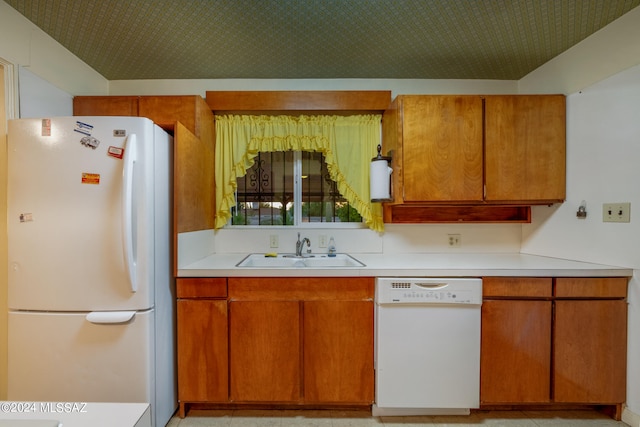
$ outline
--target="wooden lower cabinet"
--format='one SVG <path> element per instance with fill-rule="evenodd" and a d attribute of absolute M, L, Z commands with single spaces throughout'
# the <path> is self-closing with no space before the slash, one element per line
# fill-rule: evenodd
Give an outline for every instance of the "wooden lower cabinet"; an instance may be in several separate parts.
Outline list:
<path fill-rule="evenodd" d="M 627 278 L 484 278 L 483 285 L 481 371 L 481 405 L 485 407 L 493 405 L 608 405 L 610 415 L 619 420 L 622 406 L 626 398 Z"/>
<path fill-rule="evenodd" d="M 301 364 L 300 345 L 300 323 L 299 319 L 300 305 L 299 301 L 231 301 L 229 305 L 230 319 L 229 337 L 230 349 L 230 399 L 234 402 L 298 402 L 301 398 L 301 384 L 299 372 Z"/>
<path fill-rule="evenodd" d="M 178 279 L 178 372 L 180 416 L 185 416 L 189 404 L 238 405 L 330 405 L 367 406 L 374 401 L 374 370 L 373 361 L 374 311 L 373 307 L 374 279 L 370 278 L 220 278 Z"/>
<path fill-rule="evenodd" d="M 180 400 L 195 402 L 211 401 L 216 402 L 224 402 L 228 400 L 227 351 L 227 300 L 204 300 L 181 300 L 177 302 L 178 330 L 178 342 L 179 390 Z"/>
<path fill-rule="evenodd" d="M 489 300 L 483 302 L 482 311 L 481 391 L 481 403 L 550 403 L 551 362 L 551 331 L 552 305 L 551 301 Z"/>
<path fill-rule="evenodd" d="M 190 403 L 207 402 L 228 402 L 228 360 L 227 287 L 226 278 L 178 278 L 177 283 L 177 356 L 179 415 L 184 418 L 186 412 L 186 405 Z"/>
<path fill-rule="evenodd" d="M 234 402 L 370 405 L 374 399 L 373 330 L 373 278 L 229 278 L 230 400 Z"/>
<path fill-rule="evenodd" d="M 345 402 L 369 404 L 374 400 L 373 331 L 373 305 L 371 301 L 305 301 L 303 307 L 303 328 L 304 332 L 303 351 L 303 372 L 304 398 L 306 402 Z"/>
<path fill-rule="evenodd" d="M 553 364 L 554 402 L 609 403 L 623 403 L 626 397 L 627 321 L 627 302 L 623 300 L 564 300 L 555 302 L 554 359 Z"/>

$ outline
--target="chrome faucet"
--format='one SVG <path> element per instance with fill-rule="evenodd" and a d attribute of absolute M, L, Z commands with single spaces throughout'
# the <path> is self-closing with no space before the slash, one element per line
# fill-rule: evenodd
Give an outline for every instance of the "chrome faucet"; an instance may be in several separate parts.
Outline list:
<path fill-rule="evenodd" d="M 300 234 L 298 231 L 298 238 L 296 244 L 296 256 L 300 257 L 301 255 L 302 257 L 302 251 L 305 241 L 307 245 L 307 253 L 311 253 L 310 244 L 310 240 L 306 237 L 301 240 L 300 239 Z"/>

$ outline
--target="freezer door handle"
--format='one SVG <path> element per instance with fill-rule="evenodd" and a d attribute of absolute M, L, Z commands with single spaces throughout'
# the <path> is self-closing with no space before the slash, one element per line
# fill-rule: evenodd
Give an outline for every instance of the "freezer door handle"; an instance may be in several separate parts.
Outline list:
<path fill-rule="evenodd" d="M 86 319 L 88 321 L 95 324 L 119 324 L 129 322 L 135 316 L 136 312 L 134 311 L 110 311 L 104 312 L 91 312 L 87 314 Z"/>
<path fill-rule="evenodd" d="M 136 134 L 129 134 L 125 147 L 123 169 L 122 210 L 122 237 L 124 260 L 129 279 L 131 292 L 137 292 L 137 287 L 136 261 L 134 257 L 133 226 L 133 189 L 134 185 L 133 180 L 134 169 L 136 161 Z"/>

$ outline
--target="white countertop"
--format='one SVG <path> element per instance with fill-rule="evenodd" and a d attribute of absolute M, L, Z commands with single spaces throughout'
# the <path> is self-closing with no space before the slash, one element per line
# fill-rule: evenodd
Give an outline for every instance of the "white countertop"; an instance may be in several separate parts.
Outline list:
<path fill-rule="evenodd" d="M 365 276 L 370 277 L 398 276 L 411 277 L 479 277 L 483 276 L 600 277 L 632 276 L 634 269 L 628 268 L 597 264 L 540 256 L 514 253 L 464 253 L 456 254 L 448 253 L 374 254 L 364 254 L 351 253 L 350 255 L 364 263 L 366 267 L 316 268 L 239 268 L 235 266 L 248 254 L 215 254 L 178 269 L 178 277 L 323 277 Z"/>
<path fill-rule="evenodd" d="M 88 426 L 95 427 L 151 427 L 150 407 L 148 403 L 102 403 L 90 402 L 86 403 L 78 402 L 5 402 L 0 402 L 0 427 L 6 426 L 17 427 L 21 426 L 28 427 L 84 427 Z"/>

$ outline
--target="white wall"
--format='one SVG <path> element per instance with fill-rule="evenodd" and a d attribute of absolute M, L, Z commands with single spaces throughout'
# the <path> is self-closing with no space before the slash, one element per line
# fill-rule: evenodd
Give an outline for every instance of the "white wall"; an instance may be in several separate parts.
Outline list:
<path fill-rule="evenodd" d="M 69 116 L 73 115 L 73 96 L 70 94 L 54 86 L 49 82 L 34 74 L 24 67 L 19 67 L 19 92 L 20 118 L 36 118 L 60 116 Z"/>

